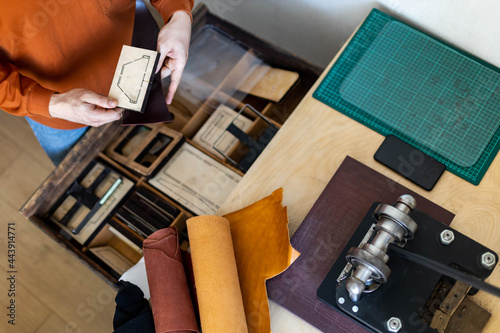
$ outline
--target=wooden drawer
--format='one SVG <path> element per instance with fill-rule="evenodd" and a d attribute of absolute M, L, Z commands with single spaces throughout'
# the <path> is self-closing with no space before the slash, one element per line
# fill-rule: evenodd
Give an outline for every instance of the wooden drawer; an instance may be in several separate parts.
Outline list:
<path fill-rule="evenodd" d="M 225 104 L 236 111 L 246 104 L 254 106 L 278 128 L 284 123 L 321 73 L 321 69 L 217 17 L 208 11 L 203 4 L 193 11 L 193 40 L 208 28 L 223 34 L 239 45 L 245 50 L 244 55 L 233 64 L 228 65 L 227 72 L 217 85 L 213 85 L 204 100 L 196 101 L 190 100 L 178 93 L 170 109 L 175 118 L 171 124 L 159 125 L 182 134 L 184 140 L 242 175 L 242 171 L 235 168 L 227 159 L 216 156 L 193 141 L 194 136 L 220 104 Z M 112 145 L 126 129 L 116 122 L 96 128 L 90 128 L 59 166 L 52 172 L 20 210 L 23 215 L 105 280 L 112 284 L 116 282 L 116 274 L 112 274 L 109 269 L 89 251 L 89 244 L 82 245 L 67 235 L 61 227 L 50 219 L 50 211 L 69 187 L 92 160 L 98 160 L 132 181 L 135 187 L 144 187 L 178 208 L 180 212 L 173 223 L 181 232 L 185 227 L 185 221 L 194 214 L 148 184 L 148 179 L 154 174 L 154 170 L 149 170 L 144 175 L 137 171 L 143 169 L 127 167 L 123 160 L 106 154 L 106 149 Z M 277 68 L 298 73 L 299 78 L 281 100 L 273 101 L 252 95 L 245 95 L 231 88 L 235 78 L 245 76 L 245 61 L 254 56 L 265 64 Z M 90 243 L 97 244 L 110 244 L 115 250 L 129 253 L 128 257 L 132 262 L 137 260 L 137 255 L 128 250 L 126 245 L 140 244 L 143 238 L 113 215 L 106 220 L 101 227 L 101 234 Z M 264 126 L 261 119 L 253 115 L 247 115 L 252 122 L 248 134 L 257 134 Z M 239 146 L 231 150 L 230 155 L 236 159 L 242 154 Z M 128 239 L 119 239 L 110 233 L 110 226 L 112 230 L 117 230 Z M 210 86 L 210 82 L 201 82 L 205 86 Z M 154 165 L 161 167 L 163 160 Z"/>

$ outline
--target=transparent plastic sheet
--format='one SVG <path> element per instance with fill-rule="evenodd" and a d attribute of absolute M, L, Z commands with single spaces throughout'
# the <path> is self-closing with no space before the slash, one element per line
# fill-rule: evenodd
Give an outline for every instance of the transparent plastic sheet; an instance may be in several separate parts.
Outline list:
<path fill-rule="evenodd" d="M 180 111 L 192 115 L 207 101 L 214 100 L 219 104 L 224 104 L 231 98 L 241 101 L 246 97 L 246 93 L 234 94 L 249 76 L 264 64 L 252 50 L 232 38 L 213 26 L 205 26 L 192 39 L 190 47 L 190 53 L 188 61 L 184 70 L 182 80 L 176 93 L 174 107 Z M 171 79 L 167 78 L 163 86 L 167 88 Z"/>

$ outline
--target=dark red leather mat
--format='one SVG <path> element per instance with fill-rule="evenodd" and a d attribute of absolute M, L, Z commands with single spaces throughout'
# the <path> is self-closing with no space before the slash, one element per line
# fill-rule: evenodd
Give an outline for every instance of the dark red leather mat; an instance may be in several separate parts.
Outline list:
<path fill-rule="evenodd" d="M 350 157 L 346 157 L 294 235 L 291 240 L 292 246 L 302 254 L 283 274 L 267 281 L 268 297 L 274 301 L 324 332 L 368 332 L 364 328 L 350 318 L 331 308 L 317 298 L 316 292 L 322 281 L 373 203 L 377 201 L 389 204 L 395 204 L 399 196 L 403 194 L 410 194 L 414 196 L 417 202 L 417 209 L 446 224 L 450 224 L 455 215 L 421 196 Z"/>

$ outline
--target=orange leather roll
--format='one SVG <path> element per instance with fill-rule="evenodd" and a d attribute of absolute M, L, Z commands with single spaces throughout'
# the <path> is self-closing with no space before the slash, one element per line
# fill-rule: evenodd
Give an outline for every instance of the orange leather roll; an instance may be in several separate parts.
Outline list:
<path fill-rule="evenodd" d="M 230 229 L 228 220 L 222 217 L 214 216 L 198 216 L 188 220 L 187 224 L 198 300 L 201 324 L 203 333 L 221 333 L 225 332 L 248 333 L 245 314 Z"/>
<path fill-rule="evenodd" d="M 161 229 L 150 235 L 143 243 L 143 250 L 151 298 L 151 304 L 154 320 L 156 333 L 186 333 L 199 332 L 190 295 L 187 281 L 183 265 L 177 237 L 177 232 L 175 227 L 168 227 L 170 228 Z"/>

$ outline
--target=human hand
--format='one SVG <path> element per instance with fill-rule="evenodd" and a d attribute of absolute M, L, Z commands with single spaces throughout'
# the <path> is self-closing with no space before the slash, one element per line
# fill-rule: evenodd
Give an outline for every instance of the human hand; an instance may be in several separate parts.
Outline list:
<path fill-rule="evenodd" d="M 116 120 L 120 119 L 123 113 L 123 109 L 116 107 L 117 101 L 111 98 L 97 94 L 89 90 L 77 88 L 61 94 L 53 94 L 49 103 L 49 112 L 51 117 L 63 119 L 73 122 L 83 124 L 88 126 L 97 127 Z"/>
<path fill-rule="evenodd" d="M 157 51 L 160 53 L 160 57 L 156 73 L 161 69 L 161 77 L 162 79 L 171 75 L 171 81 L 166 98 L 166 103 L 170 105 L 181 79 L 183 71 L 187 61 L 188 55 L 189 45 L 191 34 L 191 19 L 188 13 L 182 11 L 178 11 L 173 14 L 169 22 L 159 31 Z"/>

